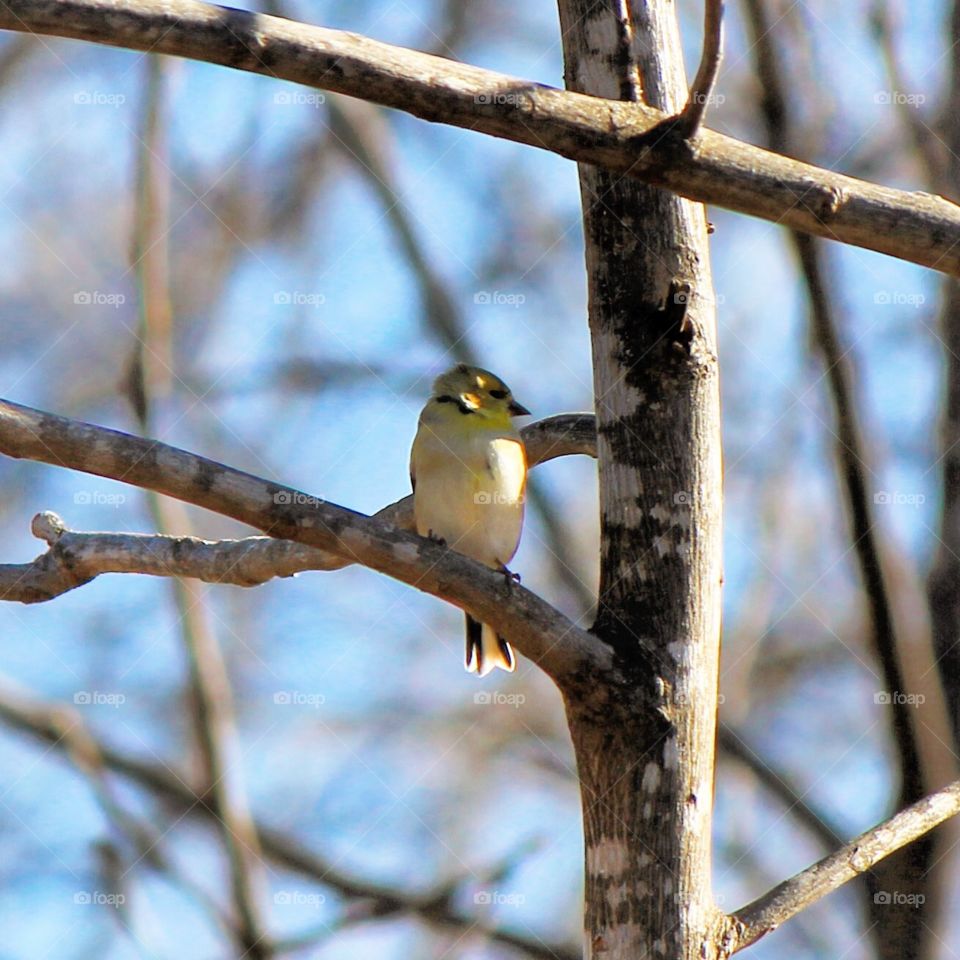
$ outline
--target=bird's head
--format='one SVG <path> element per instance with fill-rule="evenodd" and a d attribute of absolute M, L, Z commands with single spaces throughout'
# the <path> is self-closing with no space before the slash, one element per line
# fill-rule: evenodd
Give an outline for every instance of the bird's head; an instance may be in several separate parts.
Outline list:
<path fill-rule="evenodd" d="M 468 422 L 493 426 L 501 426 L 509 424 L 511 417 L 529 415 L 529 411 L 515 400 L 508 386 L 498 377 L 489 371 L 465 364 L 459 364 L 436 378 L 433 385 L 431 405 L 439 409 L 446 405 L 445 417 L 462 419 L 464 426 Z"/>

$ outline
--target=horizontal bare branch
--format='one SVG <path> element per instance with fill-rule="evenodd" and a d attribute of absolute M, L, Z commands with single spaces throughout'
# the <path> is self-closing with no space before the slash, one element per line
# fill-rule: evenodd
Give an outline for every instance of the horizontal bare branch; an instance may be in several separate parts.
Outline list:
<path fill-rule="evenodd" d="M 497 629 L 558 682 L 578 675 L 587 665 L 599 670 L 609 666 L 608 649 L 541 598 L 463 555 L 379 520 L 164 444 L 0 400 L 0 453 L 99 475 L 147 489 L 229 516 L 271 535 L 337 554 L 347 562 L 361 564 L 465 608 Z"/>
<path fill-rule="evenodd" d="M 863 873 L 891 854 L 927 833 L 941 823 L 960 812 L 960 781 L 956 781 L 901 811 L 890 819 L 866 832 L 835 852 L 782 883 L 755 901 L 732 914 L 729 919 L 731 923 L 723 956 L 746 947 L 807 907 L 832 892 L 851 879 Z M 909 895 L 909 891 L 897 891 L 901 895 Z"/>
<path fill-rule="evenodd" d="M 775 154 L 708 130 L 689 143 L 676 119 L 638 102 L 611 101 L 573 93 L 339 31 L 189 0 L 3 0 L 0 4 L 0 28 L 29 33 L 67 37 L 215 63 L 341 93 L 400 109 L 426 120 L 447 123 L 522 143 L 628 175 L 700 202 L 714 204 L 806 232 L 899 257 L 960 277 L 960 207 L 940 197 L 878 186 Z"/>
<path fill-rule="evenodd" d="M 342 556 L 288 540 L 263 537 L 210 541 L 195 537 L 113 532 L 82 532 L 69 530 L 57 514 L 47 511 L 35 516 L 31 531 L 51 548 L 28 564 L 0 564 L 0 600 L 28 603 L 45 602 L 76 588 L 105 573 L 131 573 L 194 578 L 205 582 L 251 587 L 279 577 L 289 577 L 305 571 L 331 571 L 350 565 Z M 595 418 L 591 413 L 554 416 L 527 426 L 523 431 L 531 466 L 561 456 L 580 453 L 595 456 Z M 414 531 L 411 495 L 382 509 L 374 517 L 399 529 Z"/>

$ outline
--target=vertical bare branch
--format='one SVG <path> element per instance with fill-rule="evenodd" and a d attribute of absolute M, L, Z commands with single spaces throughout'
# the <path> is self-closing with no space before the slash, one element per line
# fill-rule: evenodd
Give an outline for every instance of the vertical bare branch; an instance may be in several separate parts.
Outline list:
<path fill-rule="evenodd" d="M 898 57 L 890 8 L 888 0 L 876 0 L 870 12 L 870 23 L 883 59 L 885 69 L 891 85 L 890 96 L 891 103 L 898 108 L 898 113 L 913 143 L 914 149 L 926 174 L 928 189 L 947 197 L 953 193 L 949 185 L 949 166 L 943 142 L 924 116 L 920 105 L 905 94 L 908 88 Z M 949 108 L 946 112 L 946 121 L 949 126 L 956 122 Z"/>
<path fill-rule="evenodd" d="M 947 699 L 955 743 L 960 743 L 960 598 L 957 587 L 960 582 L 960 283 L 949 278 L 944 284 L 939 320 L 939 335 L 944 348 L 945 378 L 937 463 L 941 479 L 941 505 L 933 563 L 929 573 L 927 586 L 939 672 Z M 948 158 L 945 181 L 941 186 L 945 196 L 960 200 L 960 2 L 955 2 L 950 13 L 950 71 L 947 100 L 943 114 Z"/>
<path fill-rule="evenodd" d="M 941 474 L 941 509 L 933 563 L 928 574 L 927 593 L 937 670 L 946 697 L 954 744 L 960 743 L 960 608 L 955 587 L 960 580 L 960 285 L 953 278 L 944 280 L 939 321 L 946 370 L 937 464 Z M 960 197 L 960 12 L 960 3 L 954 3 L 950 20 L 950 72 L 941 130 L 932 128 L 919 103 L 907 95 L 907 86 L 900 65 L 890 10 L 886 0 L 877 0 L 871 12 L 871 23 L 880 48 L 891 87 L 890 98 L 912 140 L 929 189 L 949 198 Z"/>
<path fill-rule="evenodd" d="M 703 122 L 707 108 L 712 99 L 722 59 L 724 0 L 704 0 L 704 27 L 703 46 L 700 64 L 693 83 L 690 88 L 687 101 L 679 118 L 679 127 L 682 135 L 688 140 L 696 136 Z"/>

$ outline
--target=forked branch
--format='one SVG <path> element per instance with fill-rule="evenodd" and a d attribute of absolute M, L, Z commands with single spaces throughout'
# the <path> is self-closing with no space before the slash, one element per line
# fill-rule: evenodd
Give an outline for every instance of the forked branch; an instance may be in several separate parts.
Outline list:
<path fill-rule="evenodd" d="M 960 277 L 960 207 L 938 196 L 883 187 L 781 156 L 705 129 L 700 131 L 694 150 L 676 127 L 676 118 L 637 102 L 619 102 L 579 94 L 376 41 L 358 35 L 188 0 L 1 0 L 0 29 L 71 38 L 209 62 L 345 94 L 404 111 L 423 119 L 450 124 L 543 149 L 582 163 L 592 164 L 665 188 L 702 203 L 714 204 L 799 230 L 898 257 Z"/>

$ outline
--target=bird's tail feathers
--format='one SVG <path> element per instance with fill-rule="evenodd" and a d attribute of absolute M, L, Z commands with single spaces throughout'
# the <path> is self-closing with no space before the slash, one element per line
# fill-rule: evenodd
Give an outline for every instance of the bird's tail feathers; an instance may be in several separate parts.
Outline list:
<path fill-rule="evenodd" d="M 512 673 L 516 666 L 515 656 L 508 642 L 497 634 L 489 625 L 483 624 L 468 614 L 466 614 L 466 644 L 465 667 L 467 672 L 475 673 L 482 678 L 496 667 Z"/>

